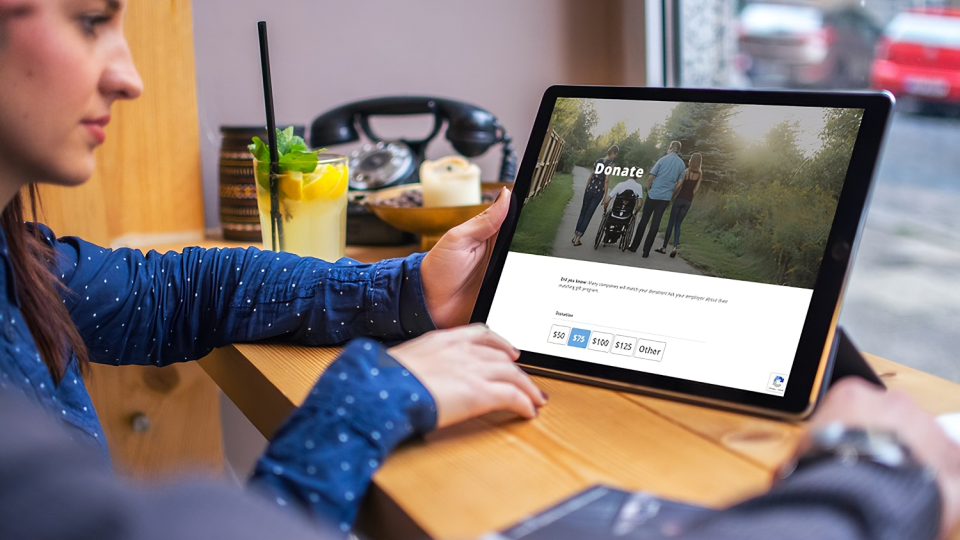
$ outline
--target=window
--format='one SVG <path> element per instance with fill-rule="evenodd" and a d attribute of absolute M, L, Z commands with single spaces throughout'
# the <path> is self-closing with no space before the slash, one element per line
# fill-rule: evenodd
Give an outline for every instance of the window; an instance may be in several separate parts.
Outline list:
<path fill-rule="evenodd" d="M 688 87 L 789 88 L 820 90 L 885 89 L 899 99 L 875 182 L 874 194 L 844 303 L 841 322 L 861 349 L 960 383 L 960 288 L 960 130 L 960 8 L 919 0 L 862 0 L 858 2 L 825 2 L 790 0 L 649 0 L 646 5 L 648 83 Z"/>

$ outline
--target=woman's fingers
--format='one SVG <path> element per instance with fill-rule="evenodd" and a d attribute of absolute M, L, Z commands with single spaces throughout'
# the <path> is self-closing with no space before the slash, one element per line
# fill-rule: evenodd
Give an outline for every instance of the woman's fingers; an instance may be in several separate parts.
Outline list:
<path fill-rule="evenodd" d="M 473 337 L 474 345 L 487 348 L 488 350 L 478 350 L 475 357 L 488 362 L 486 374 L 494 380 L 511 384 L 515 386 L 528 396 L 531 401 L 538 407 L 546 404 L 546 399 L 544 394 L 533 382 L 528 375 L 516 366 L 515 361 L 519 356 L 519 351 L 500 335 L 492 331 L 485 325 L 476 324 L 468 327 Z"/>
<path fill-rule="evenodd" d="M 437 328 L 451 328 L 468 322 L 499 230 L 509 211 L 511 198 L 511 192 L 504 188 L 496 202 L 479 215 L 447 232 L 430 251 L 422 261 L 420 271 L 427 308 Z"/>
<path fill-rule="evenodd" d="M 487 367 L 485 375 L 489 380 L 513 385 L 526 395 L 533 403 L 535 406 L 540 407 L 546 405 L 547 399 L 545 393 L 540 390 L 528 375 L 512 362 L 490 362 Z"/>
<path fill-rule="evenodd" d="M 506 383 L 492 382 L 486 389 L 485 394 L 491 401 L 488 411 L 507 410 L 527 419 L 531 419 L 537 416 L 537 407 L 527 394 L 522 391 L 515 385 Z"/>
<path fill-rule="evenodd" d="M 529 377 L 518 368 L 514 362 L 519 353 L 511 344 L 484 325 L 478 324 L 449 330 L 435 331 L 390 349 L 389 353 L 413 373 L 434 397 L 438 411 L 438 427 L 442 427 L 496 410 L 509 410 L 525 418 L 535 417 L 537 407 L 546 405 L 546 398 Z"/>
<path fill-rule="evenodd" d="M 516 360 L 519 356 L 519 350 L 498 334 L 489 329 L 485 324 L 477 323 L 467 326 L 474 343 L 479 345 L 488 347 L 505 352 L 512 360 Z"/>
<path fill-rule="evenodd" d="M 494 236 L 499 230 L 508 213 L 511 195 L 510 191 L 504 187 L 500 192 L 497 199 L 493 204 L 478 215 L 449 231 L 441 240 L 445 238 L 450 242 L 453 249 L 462 248 L 463 244 L 472 245 L 481 243 Z"/>

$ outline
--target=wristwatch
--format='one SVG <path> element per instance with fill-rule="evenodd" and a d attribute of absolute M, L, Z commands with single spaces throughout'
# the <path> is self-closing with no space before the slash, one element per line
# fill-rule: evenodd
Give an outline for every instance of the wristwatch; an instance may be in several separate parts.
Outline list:
<path fill-rule="evenodd" d="M 844 500 L 849 517 L 858 519 L 870 531 L 869 538 L 900 539 L 932 539 L 937 537 L 941 522 L 942 501 L 933 469 L 918 460 L 895 432 L 889 430 L 848 427 L 840 423 L 831 423 L 810 434 L 810 447 L 805 453 L 781 470 L 781 479 L 785 479 L 795 471 L 803 472 L 798 480 L 799 493 L 815 494 L 832 493 L 836 498 L 825 498 L 833 504 Z M 812 480 L 804 484 L 802 476 Z"/>
<path fill-rule="evenodd" d="M 795 470 L 828 460 L 833 460 L 851 466 L 859 462 L 867 462 L 891 468 L 901 468 L 922 467 L 908 448 L 895 433 L 890 431 L 864 428 L 852 428 L 836 422 L 819 429 L 811 435 L 811 447 L 801 456 L 781 468 L 779 476 L 785 478 L 791 475 Z"/>

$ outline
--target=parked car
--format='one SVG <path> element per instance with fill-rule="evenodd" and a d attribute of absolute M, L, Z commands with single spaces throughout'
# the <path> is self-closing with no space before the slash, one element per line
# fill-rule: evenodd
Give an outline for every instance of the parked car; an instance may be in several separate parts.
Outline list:
<path fill-rule="evenodd" d="M 960 104 L 960 8 L 927 8 L 906 10 L 895 16 L 885 30 L 878 44 L 871 71 L 872 88 L 888 90 L 899 97 L 903 96 L 929 102 L 950 103 Z"/>
<path fill-rule="evenodd" d="M 866 12 L 857 6 L 830 8 L 819 2 L 789 1 L 759 1 L 746 4 L 739 16 L 739 65 L 755 87 L 788 87 L 832 89 L 867 88 L 869 84 L 869 72 L 875 46 L 881 30 Z"/>

